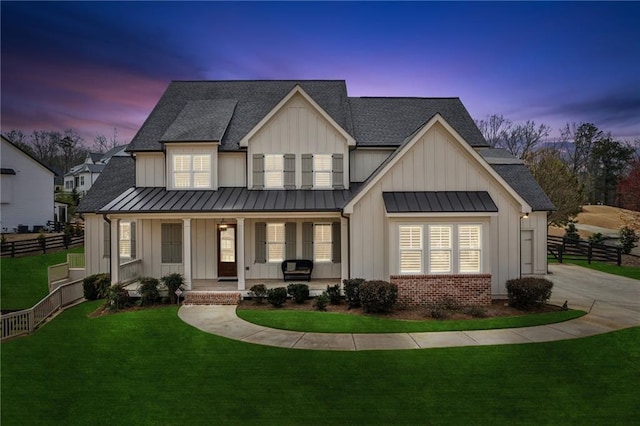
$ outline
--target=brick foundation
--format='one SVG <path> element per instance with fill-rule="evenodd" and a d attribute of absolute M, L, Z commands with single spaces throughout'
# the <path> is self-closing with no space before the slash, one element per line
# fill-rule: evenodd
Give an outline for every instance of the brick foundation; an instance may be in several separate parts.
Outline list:
<path fill-rule="evenodd" d="M 390 281 L 398 286 L 398 303 L 410 306 L 420 306 L 430 302 L 434 302 L 444 296 L 451 297 L 463 305 L 491 305 L 491 274 L 476 274 L 474 275 L 396 275 L 390 277 Z"/>
<path fill-rule="evenodd" d="M 241 298 L 241 292 L 222 292 L 200 291 L 186 291 L 183 304 L 188 305 L 237 305 Z"/>

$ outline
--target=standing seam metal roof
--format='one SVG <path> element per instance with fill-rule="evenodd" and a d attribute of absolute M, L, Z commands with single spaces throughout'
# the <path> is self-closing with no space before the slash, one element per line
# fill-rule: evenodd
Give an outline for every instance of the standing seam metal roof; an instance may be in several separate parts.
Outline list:
<path fill-rule="evenodd" d="M 487 191 L 419 191 L 417 192 L 383 192 L 383 199 L 388 213 L 441 213 L 460 212 L 464 213 L 483 212 L 498 212 L 498 209 Z"/>

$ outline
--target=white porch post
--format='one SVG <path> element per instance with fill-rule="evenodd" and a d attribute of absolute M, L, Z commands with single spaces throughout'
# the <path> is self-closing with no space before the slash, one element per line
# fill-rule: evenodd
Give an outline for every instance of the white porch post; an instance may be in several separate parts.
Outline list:
<path fill-rule="evenodd" d="M 237 224 L 236 247 L 237 252 L 236 256 L 237 268 L 238 290 L 245 290 L 245 237 L 244 218 L 237 218 Z"/>
<path fill-rule="evenodd" d="M 191 218 L 183 218 L 183 254 L 184 276 L 184 285 L 187 290 L 191 290 L 192 286 L 192 270 L 191 247 Z"/>
<path fill-rule="evenodd" d="M 119 283 L 119 268 L 120 264 L 119 257 L 119 227 L 120 219 L 111 219 L 110 236 L 110 241 L 111 243 L 110 248 L 111 284 Z"/>
<path fill-rule="evenodd" d="M 341 280 L 349 279 L 349 234 L 348 219 L 341 217 Z"/>

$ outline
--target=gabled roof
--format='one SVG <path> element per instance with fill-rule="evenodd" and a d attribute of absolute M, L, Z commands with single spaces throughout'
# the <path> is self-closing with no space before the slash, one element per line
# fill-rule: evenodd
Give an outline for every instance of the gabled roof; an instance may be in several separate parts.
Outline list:
<path fill-rule="evenodd" d="M 19 146 L 15 144 L 4 136 L 5 135 L 0 135 L 1 140 L 4 141 L 12 146 L 21 152 L 35 162 L 49 171 L 53 173 L 55 178 L 58 173 L 50 167 L 45 164 L 36 158 L 30 153 Z"/>
<path fill-rule="evenodd" d="M 116 146 L 112 148 L 103 154 L 101 154 L 101 156 L 100 161 L 104 162 L 108 160 L 112 157 L 118 155 L 122 155 L 124 150 L 128 145 L 129 144 L 124 144 L 122 145 Z"/>
<path fill-rule="evenodd" d="M 135 163 L 133 158 L 129 156 L 124 157 L 114 156 L 109 162 L 103 171 L 93 184 L 88 192 L 82 199 L 76 210 L 81 213 L 95 212 L 115 198 L 131 187 L 135 186 Z"/>
<path fill-rule="evenodd" d="M 176 119 L 169 127 L 161 139 L 162 142 L 199 141 L 210 141 L 220 142 L 232 117 L 237 101 L 230 99 L 222 99 L 218 100 L 207 100 L 189 101 L 185 106 Z"/>
<path fill-rule="evenodd" d="M 159 151 L 163 149 L 161 141 L 165 134 L 178 118 L 189 102 L 208 100 L 231 100 L 237 103 L 219 148 L 220 151 L 238 151 L 240 140 L 260 122 L 288 94 L 298 85 L 337 123 L 350 134 L 353 135 L 353 129 L 347 96 L 345 81 L 301 80 L 274 80 L 272 81 L 175 81 L 171 83 L 129 146 L 127 151 Z M 196 108 L 190 118 L 199 121 L 208 119 L 196 117 L 198 112 Z M 219 116 L 210 117 L 215 123 L 224 121 Z M 205 116 L 204 110 L 199 111 Z"/>

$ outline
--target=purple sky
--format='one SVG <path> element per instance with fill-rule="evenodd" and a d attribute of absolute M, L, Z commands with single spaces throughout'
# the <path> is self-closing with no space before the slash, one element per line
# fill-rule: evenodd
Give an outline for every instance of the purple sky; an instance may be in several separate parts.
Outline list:
<path fill-rule="evenodd" d="M 23 131 L 77 129 L 90 144 L 98 133 L 110 136 L 117 127 L 120 142 L 128 144 L 171 80 L 232 79 L 345 79 L 350 96 L 459 96 L 474 118 L 483 118 L 495 112 L 516 121 L 532 120 L 552 126 L 554 137 L 565 122 L 592 122 L 617 137 L 630 140 L 640 136 L 640 2 L 630 3 L 522 3 L 516 2 L 486 3 L 396 3 L 332 2 L 328 3 L 114 2 L 102 3 L 62 2 L 1 2 L 1 116 L 3 133 L 17 127 Z"/>

